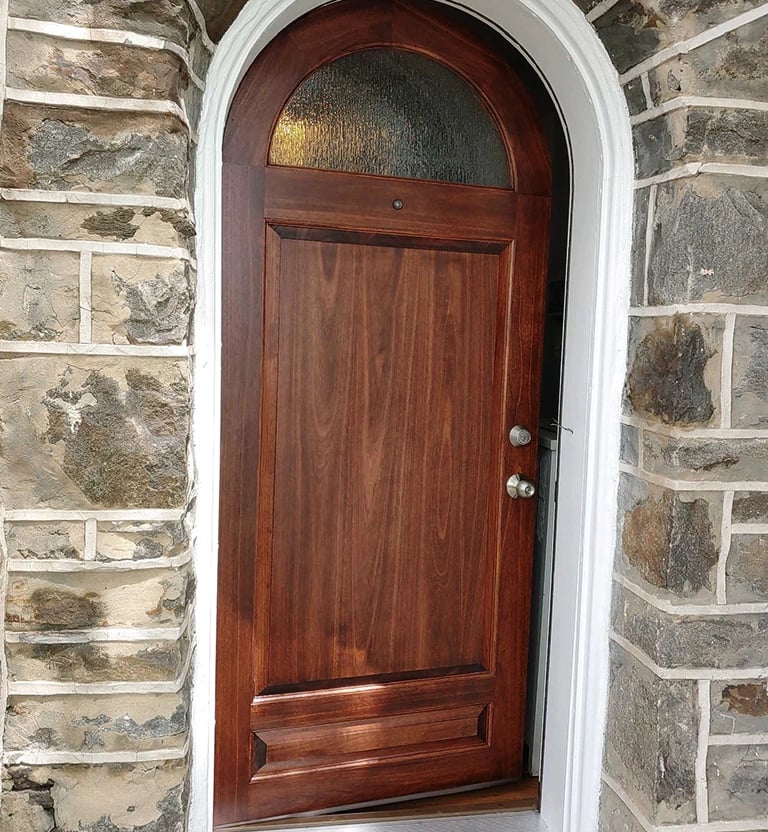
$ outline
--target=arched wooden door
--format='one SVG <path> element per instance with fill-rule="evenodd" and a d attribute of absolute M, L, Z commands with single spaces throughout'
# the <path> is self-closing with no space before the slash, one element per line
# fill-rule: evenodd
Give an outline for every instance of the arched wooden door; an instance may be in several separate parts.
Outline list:
<path fill-rule="evenodd" d="M 516 778 L 521 776 L 534 500 L 510 497 L 505 484 L 513 473 L 534 478 L 551 166 L 536 109 L 496 43 L 475 22 L 444 6 L 409 0 L 343 0 L 307 15 L 272 41 L 249 70 L 232 105 L 224 142 L 223 405 L 215 799 L 216 825 Z M 528 426 L 534 441 L 518 448 L 507 439 L 512 425 Z"/>

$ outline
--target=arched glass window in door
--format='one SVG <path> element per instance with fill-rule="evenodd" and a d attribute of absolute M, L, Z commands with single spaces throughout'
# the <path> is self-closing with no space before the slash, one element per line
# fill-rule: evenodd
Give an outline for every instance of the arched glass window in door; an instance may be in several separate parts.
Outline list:
<path fill-rule="evenodd" d="M 511 187 L 509 160 L 498 127 L 476 91 L 462 77 L 438 62 L 417 53 L 395 48 L 371 48 L 347 55 L 320 67 L 299 86 L 282 112 L 273 135 L 269 164 L 498 187 Z"/>

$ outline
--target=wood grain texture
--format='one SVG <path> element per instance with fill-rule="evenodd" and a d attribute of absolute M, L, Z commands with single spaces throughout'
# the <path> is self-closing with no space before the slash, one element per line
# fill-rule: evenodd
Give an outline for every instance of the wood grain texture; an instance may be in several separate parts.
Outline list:
<path fill-rule="evenodd" d="M 287 96 L 313 67 L 352 48 L 352 42 L 408 44 L 469 75 L 496 115 L 503 114 L 519 188 L 547 193 L 549 170 L 535 113 L 503 59 L 460 17 L 422 3 L 349 0 L 308 15 L 273 43 L 270 61 L 258 59 L 233 103 L 226 136 L 223 295 L 224 358 L 215 803 L 216 825 L 515 778 L 521 775 L 534 501 L 508 499 L 503 484 L 512 472 L 535 478 L 541 339 L 544 310 L 549 199 L 516 191 L 265 166 L 270 131 Z M 527 448 L 512 448 L 505 435 L 515 422 L 529 425 L 535 439 Z M 502 80 L 518 111 L 494 104 Z"/>
<path fill-rule="evenodd" d="M 493 442 L 491 434 L 498 258 L 490 255 L 285 240 L 281 246 L 279 279 L 279 362 L 274 504 L 272 516 L 272 581 L 281 591 L 272 594 L 266 688 L 305 681 L 341 679 L 484 663 L 483 600 L 490 564 L 486 549 L 485 509 L 496 484 L 489 482 Z"/>

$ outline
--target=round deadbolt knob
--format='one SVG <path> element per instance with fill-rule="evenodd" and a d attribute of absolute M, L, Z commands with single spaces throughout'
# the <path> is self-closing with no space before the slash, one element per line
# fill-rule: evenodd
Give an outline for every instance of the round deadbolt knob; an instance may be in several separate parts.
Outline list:
<path fill-rule="evenodd" d="M 509 436 L 509 440 L 512 445 L 516 447 L 520 447 L 527 446 L 532 440 L 532 435 L 528 429 L 521 425 L 515 425 L 510 431 Z"/>
<path fill-rule="evenodd" d="M 509 496 L 513 498 L 530 498 L 534 496 L 536 492 L 535 487 L 532 483 L 526 480 L 519 474 L 514 474 L 507 480 L 506 487 Z"/>

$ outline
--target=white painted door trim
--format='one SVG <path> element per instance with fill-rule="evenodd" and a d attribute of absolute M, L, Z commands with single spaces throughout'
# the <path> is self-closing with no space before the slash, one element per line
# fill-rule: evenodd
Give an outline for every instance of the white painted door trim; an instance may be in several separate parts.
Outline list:
<path fill-rule="evenodd" d="M 608 623 L 615 530 L 621 395 L 626 363 L 626 338 L 629 289 L 633 170 L 630 121 L 616 72 L 598 38 L 572 0 L 467 0 L 456 4 L 489 22 L 526 54 L 552 92 L 568 134 L 572 160 L 573 211 L 566 325 L 559 494 L 549 686 L 542 788 L 542 817 L 552 832 L 592 832 L 596 829 L 608 670 Z M 195 555 L 197 584 L 192 722 L 191 831 L 211 830 L 219 463 L 221 304 L 221 149 L 228 108 L 242 77 L 260 50 L 284 27 L 324 0 L 250 0 L 215 52 L 208 76 L 198 145 L 196 209 L 199 246 L 199 291 L 196 318 L 196 356 L 193 443 L 197 494 Z"/>

